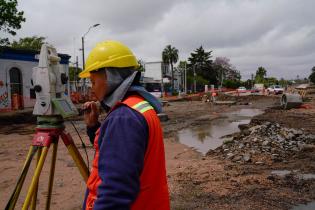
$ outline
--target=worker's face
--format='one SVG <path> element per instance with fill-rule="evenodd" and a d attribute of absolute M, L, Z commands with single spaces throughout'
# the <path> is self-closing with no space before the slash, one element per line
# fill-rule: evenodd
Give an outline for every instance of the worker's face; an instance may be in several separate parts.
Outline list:
<path fill-rule="evenodd" d="M 90 78 L 92 85 L 92 91 L 98 100 L 101 101 L 103 100 L 105 95 L 107 91 L 107 80 L 106 73 L 104 70 L 102 71 L 91 72 L 90 75 L 91 75 Z"/>

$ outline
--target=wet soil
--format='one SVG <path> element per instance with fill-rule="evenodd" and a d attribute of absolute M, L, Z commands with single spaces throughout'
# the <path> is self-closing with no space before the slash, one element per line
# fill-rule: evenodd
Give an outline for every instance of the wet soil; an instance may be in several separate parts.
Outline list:
<path fill-rule="evenodd" d="M 231 106 L 216 106 L 198 101 L 171 102 L 164 109 L 171 120 L 162 123 L 164 132 L 167 170 L 172 209 L 289 209 L 298 204 L 315 200 L 315 183 L 312 179 L 302 180 L 292 175 L 282 176 L 269 176 L 272 170 L 298 170 L 306 174 L 315 174 L 315 151 L 310 151 L 297 154 L 289 159 L 284 163 L 270 163 L 262 165 L 257 165 L 250 163 L 239 164 L 221 158 L 216 154 L 203 155 L 194 149 L 182 144 L 178 141 L 177 134 L 179 130 L 197 128 L 208 123 L 214 123 L 218 120 L 224 118 L 224 113 L 236 111 L 243 109 L 254 108 L 266 110 L 264 114 L 254 117 L 254 121 L 265 121 L 274 120 L 284 126 L 305 129 L 309 132 L 315 133 L 315 109 L 296 109 L 287 111 L 271 108 L 278 104 L 279 97 L 250 96 L 248 97 L 235 97 L 231 100 L 236 100 L 238 104 Z M 0 209 L 3 209 L 11 193 L 21 169 L 30 144 L 35 126 L 31 124 L 17 124 L 8 126 L 0 126 Z M 85 186 L 64 145 L 60 142 L 58 152 L 56 170 L 51 209 L 80 209 L 85 191 Z M 39 209 L 44 209 L 49 171 L 50 156 L 48 156 L 41 178 L 39 188 Z M 85 158 L 81 143 L 71 124 L 66 122 L 67 129 L 73 137 L 84 159 Z M 82 121 L 78 118 L 75 123 L 85 143 L 89 144 Z M 26 193 L 24 186 L 16 209 L 20 209 Z M 87 150 L 91 161 L 94 152 L 92 148 L 88 146 Z M 28 176 L 26 182 L 28 187 L 31 176 Z M 30 172 L 34 170 L 33 165 Z M 222 98 L 228 100 L 232 98 Z"/>
<path fill-rule="evenodd" d="M 227 112 L 223 113 L 221 118 L 213 120 L 213 121 L 196 127 L 183 129 L 184 130 L 179 131 L 175 137 L 181 143 L 194 148 L 199 152 L 206 154 L 210 149 L 213 150 L 222 145 L 222 144 L 229 139 L 223 137 L 240 131 L 239 125 L 248 124 L 253 116 L 263 113 L 263 111 L 259 109 L 243 108 L 237 111 Z"/>
<path fill-rule="evenodd" d="M 284 161 L 279 163 L 267 162 L 263 165 L 257 165 L 253 163 L 235 163 L 229 160 L 224 159 L 218 154 L 210 154 L 204 157 L 200 155 L 195 156 L 184 153 L 186 156 L 175 156 L 176 160 L 167 160 L 176 162 L 180 159 L 187 159 L 178 164 L 177 169 L 169 170 L 170 177 L 172 201 L 172 209 L 290 209 L 296 205 L 302 203 L 306 203 L 315 199 L 315 183 L 313 179 L 300 179 L 292 175 L 282 177 L 270 175 L 272 170 L 285 170 L 298 171 L 302 173 L 311 174 L 315 173 L 315 165 L 314 163 L 315 153 L 311 148 L 310 151 L 305 151 L 295 154 Z M 246 107 L 266 109 L 264 114 L 254 117 L 253 123 L 263 121 L 277 122 L 286 127 L 303 129 L 310 133 L 315 133 L 314 118 L 314 109 L 302 109 L 282 110 L 275 108 L 278 103 L 278 98 L 274 97 L 270 98 L 264 98 L 248 99 L 253 103 Z M 220 113 L 243 108 L 241 105 L 231 107 L 222 107 L 221 111 L 214 111 L 214 113 Z M 190 126 L 199 125 L 194 120 Z M 305 209 L 313 209 L 311 205 Z M 265 156 L 260 156 L 262 161 Z M 214 119 L 212 123 L 217 122 Z"/>

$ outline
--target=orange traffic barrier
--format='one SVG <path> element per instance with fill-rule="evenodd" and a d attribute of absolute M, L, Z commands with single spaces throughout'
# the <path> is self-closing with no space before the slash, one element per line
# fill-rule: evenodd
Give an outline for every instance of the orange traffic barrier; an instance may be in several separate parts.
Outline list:
<path fill-rule="evenodd" d="M 23 104 L 22 103 L 22 97 L 18 94 L 13 94 L 12 96 L 12 100 L 11 105 L 13 110 L 17 110 L 22 108 Z"/>

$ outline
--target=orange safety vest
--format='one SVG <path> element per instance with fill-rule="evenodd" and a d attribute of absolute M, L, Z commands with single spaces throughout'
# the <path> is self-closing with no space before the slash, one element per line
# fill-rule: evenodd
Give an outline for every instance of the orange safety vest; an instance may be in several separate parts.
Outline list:
<path fill-rule="evenodd" d="M 149 132 L 148 143 L 144 159 L 144 164 L 142 172 L 140 176 L 140 191 L 135 201 L 131 205 L 131 210 L 168 210 L 170 209 L 168 188 L 166 175 L 165 158 L 164 146 L 162 132 L 159 119 L 155 111 L 151 105 L 141 97 L 137 95 L 132 95 L 122 102 L 117 104 L 111 111 L 113 111 L 118 105 L 124 104 L 142 114 L 146 120 Z M 99 152 L 98 141 L 100 130 L 97 130 L 94 143 L 95 151 L 96 151 L 93 162 L 91 173 L 87 182 L 87 186 L 89 190 L 89 193 L 86 201 L 86 205 L 85 209 L 88 210 L 93 209 L 94 203 L 97 198 L 97 189 L 102 181 L 98 174 L 98 166 Z"/>

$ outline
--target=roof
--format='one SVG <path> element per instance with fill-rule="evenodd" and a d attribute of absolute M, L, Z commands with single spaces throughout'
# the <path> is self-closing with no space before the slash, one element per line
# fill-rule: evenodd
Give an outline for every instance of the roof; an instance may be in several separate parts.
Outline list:
<path fill-rule="evenodd" d="M 35 56 L 41 52 L 36 50 L 20 49 L 16 49 L 8 47 L 0 47 L 0 59 L 18 60 L 23 61 L 27 61 L 34 62 L 38 63 L 39 60 Z M 69 60 L 71 57 L 70 55 L 66 54 L 62 54 L 58 53 L 58 55 L 61 59 L 60 63 L 63 64 L 69 64 Z"/>

